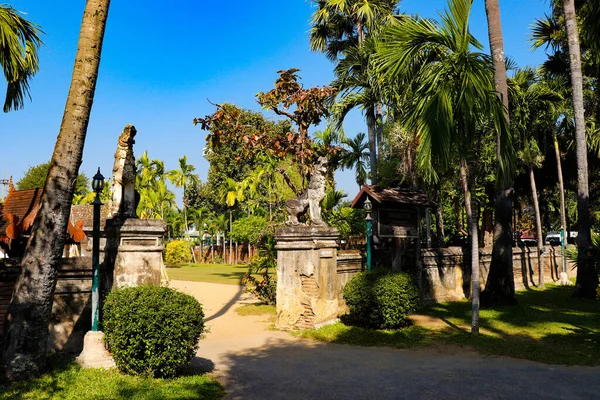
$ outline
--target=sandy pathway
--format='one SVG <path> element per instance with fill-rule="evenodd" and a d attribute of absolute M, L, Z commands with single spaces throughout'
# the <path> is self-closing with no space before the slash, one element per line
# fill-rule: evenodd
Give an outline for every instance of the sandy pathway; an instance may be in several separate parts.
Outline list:
<path fill-rule="evenodd" d="M 271 324 L 265 317 L 239 316 L 234 310 L 241 305 L 252 301 L 239 287 L 231 285 L 173 281 L 170 286 L 193 295 L 203 304 L 209 331 L 201 342 L 194 364 L 213 373 L 225 386 L 228 399 L 260 400 L 283 399 L 458 399 L 470 398 L 501 399 L 598 399 L 600 391 L 600 368 L 574 367 L 548 365 L 502 357 L 488 357 L 466 352 L 455 354 L 450 351 L 426 350 L 401 350 L 386 348 L 369 348 L 311 342 L 297 339 L 286 333 L 268 330 Z"/>

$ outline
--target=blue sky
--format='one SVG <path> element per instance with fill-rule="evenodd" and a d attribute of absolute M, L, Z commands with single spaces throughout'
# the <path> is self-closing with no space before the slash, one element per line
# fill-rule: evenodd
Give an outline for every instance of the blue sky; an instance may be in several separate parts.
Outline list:
<path fill-rule="evenodd" d="M 208 164 L 202 156 L 205 132 L 192 125 L 192 119 L 212 113 L 215 109 L 207 100 L 217 103 L 230 102 L 242 107 L 259 110 L 254 98 L 256 92 L 271 90 L 278 69 L 299 68 L 305 86 L 325 85 L 331 82 L 333 65 L 323 55 L 310 52 L 308 44 L 309 19 L 314 9 L 309 0 L 279 0 L 216 2 L 184 0 L 145 1 L 129 0 L 111 2 L 98 83 L 80 171 L 92 176 L 99 165 L 105 176 L 110 175 L 118 135 L 126 124 L 134 124 L 138 131 L 134 153 L 139 156 L 147 149 L 151 158 L 163 159 L 167 168 L 176 168 L 179 156 L 187 155 L 202 179 L 206 178 Z M 27 13 L 26 17 L 42 26 L 45 44 L 40 53 L 41 70 L 31 82 L 32 99 L 21 111 L 0 114 L 0 134 L 2 153 L 0 160 L 0 177 L 12 176 L 16 182 L 29 167 L 50 160 L 59 129 L 70 81 L 85 0 L 56 2 L 33 0 L 7 0 L 13 7 Z M 512 57 L 520 66 L 540 64 L 546 56 L 540 51 L 533 53 L 527 41 L 531 22 L 548 11 L 548 0 L 500 0 L 506 54 Z M 447 2 L 443 0 L 403 0 L 400 5 L 403 12 L 434 18 Z M 475 0 L 471 20 L 471 32 L 487 47 L 487 28 L 483 0 Z M 336 174 L 338 185 L 352 198 L 358 190 L 351 171 Z M 360 113 L 350 115 L 344 127 L 350 137 L 366 129 Z M 0 79 L 0 94 L 5 92 L 5 82 Z"/>

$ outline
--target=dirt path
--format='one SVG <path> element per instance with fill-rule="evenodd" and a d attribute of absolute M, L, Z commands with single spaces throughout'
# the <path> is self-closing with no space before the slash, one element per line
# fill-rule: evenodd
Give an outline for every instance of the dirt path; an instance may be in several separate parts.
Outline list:
<path fill-rule="evenodd" d="M 238 286 L 192 282 L 172 281 L 170 286 L 193 295 L 203 304 L 209 331 L 200 345 L 194 364 L 214 373 L 225 386 L 228 399 L 316 399 L 457 399 L 472 398 L 501 399 L 600 399 L 600 368 L 574 367 L 548 365 L 502 357 L 487 357 L 471 353 L 428 350 L 401 350 L 386 348 L 369 348 L 311 342 L 297 339 L 286 333 L 267 329 L 272 325 L 263 317 L 240 316 L 233 310 L 250 300 Z"/>

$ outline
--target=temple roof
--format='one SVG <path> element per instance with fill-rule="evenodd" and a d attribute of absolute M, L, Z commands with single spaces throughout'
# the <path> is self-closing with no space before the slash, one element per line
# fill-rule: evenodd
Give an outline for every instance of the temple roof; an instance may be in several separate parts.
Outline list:
<path fill-rule="evenodd" d="M 83 221 L 83 231 L 93 231 L 93 204 L 85 204 L 83 205 L 73 205 L 71 208 L 71 222 L 79 221 Z M 110 202 L 106 203 L 108 204 L 103 204 L 100 208 L 100 230 L 103 230 L 109 213 L 111 208 Z"/>
<path fill-rule="evenodd" d="M 367 196 L 371 199 L 374 208 L 396 208 L 406 206 L 429 208 L 437 206 L 436 204 L 429 200 L 428 196 L 423 191 L 411 189 L 397 188 L 384 188 L 374 185 L 364 185 L 352 202 L 351 208 L 362 208 Z"/>
<path fill-rule="evenodd" d="M 30 228 L 35 218 L 40 207 L 43 189 L 39 188 L 33 189 L 17 190 L 11 189 L 1 209 L 0 216 L 0 237 L 6 237 L 8 228 L 14 220 L 15 226 L 19 226 L 23 232 Z M 8 236 L 13 235 L 11 233 L 9 228 Z"/>

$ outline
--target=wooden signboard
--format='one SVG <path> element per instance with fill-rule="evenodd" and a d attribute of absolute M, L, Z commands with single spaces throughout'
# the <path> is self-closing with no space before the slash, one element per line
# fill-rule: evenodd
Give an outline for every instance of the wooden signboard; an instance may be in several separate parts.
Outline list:
<path fill-rule="evenodd" d="M 385 237 L 408 238 L 416 238 L 419 236 L 418 229 L 418 224 L 419 214 L 417 209 L 411 208 L 407 208 L 403 209 L 378 209 L 378 237 Z"/>

